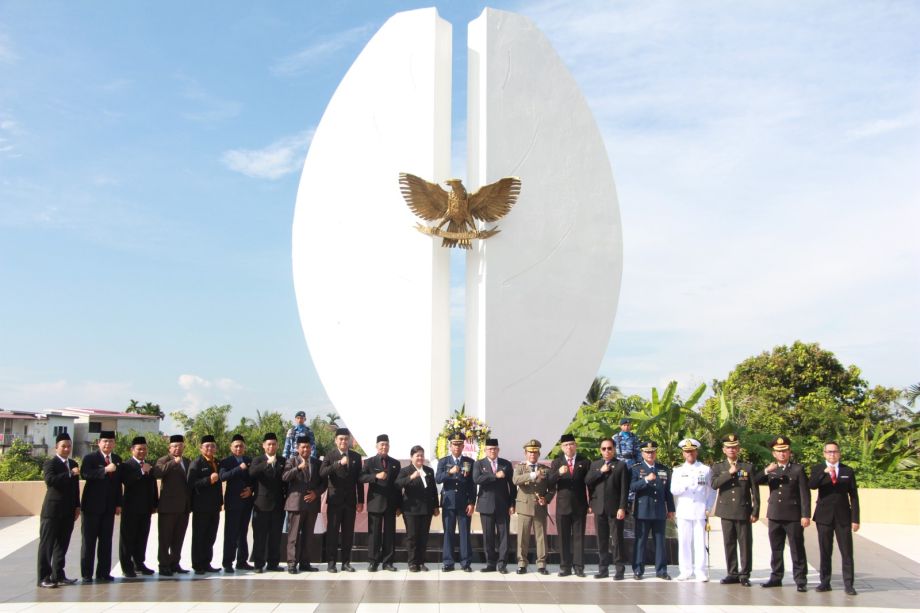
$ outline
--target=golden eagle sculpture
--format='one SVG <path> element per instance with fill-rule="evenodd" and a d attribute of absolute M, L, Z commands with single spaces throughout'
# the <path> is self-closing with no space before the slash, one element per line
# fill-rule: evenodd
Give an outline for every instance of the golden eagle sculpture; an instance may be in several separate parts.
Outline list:
<path fill-rule="evenodd" d="M 426 221 L 436 221 L 436 225 L 430 226 L 419 223 L 415 226 L 417 230 L 425 234 L 442 237 L 442 246 L 469 249 L 473 239 L 486 239 L 501 231 L 496 227 L 478 230 L 475 221 L 494 222 L 505 216 L 515 204 L 521 189 L 521 180 L 516 177 L 506 177 L 481 188 L 471 195 L 467 192 L 460 179 L 449 179 L 445 182 L 452 189 L 448 192 L 437 184 L 408 173 L 399 173 L 400 191 L 414 214 Z"/>

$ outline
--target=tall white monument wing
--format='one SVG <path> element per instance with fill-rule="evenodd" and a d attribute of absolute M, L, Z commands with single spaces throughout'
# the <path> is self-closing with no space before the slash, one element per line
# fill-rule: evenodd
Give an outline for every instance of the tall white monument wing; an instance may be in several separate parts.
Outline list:
<path fill-rule="evenodd" d="M 450 166 L 451 27 L 431 8 L 395 14 L 372 38 L 341 82 L 315 131 L 300 182 L 293 225 L 293 275 L 300 317 L 313 362 L 330 399 L 365 450 L 372 454 L 377 433 L 389 433 L 394 457 L 407 457 L 412 444 L 430 445 L 449 410 L 449 253 L 435 241 L 413 229 L 416 219 L 406 206 L 398 187 L 399 172 L 409 172 L 438 182 L 447 178 Z"/>
<path fill-rule="evenodd" d="M 509 454 L 532 436 L 542 440 L 546 453 L 568 424 L 598 371 L 612 328 L 618 298 L 622 268 L 622 237 L 615 185 L 601 134 L 580 90 L 544 35 L 526 17 L 487 8 L 469 27 L 469 73 L 468 162 L 470 191 L 510 174 L 522 178 L 522 193 L 513 210 L 499 222 L 502 232 L 486 241 L 476 241 L 467 261 L 466 403 L 468 411 L 484 418 Z"/>

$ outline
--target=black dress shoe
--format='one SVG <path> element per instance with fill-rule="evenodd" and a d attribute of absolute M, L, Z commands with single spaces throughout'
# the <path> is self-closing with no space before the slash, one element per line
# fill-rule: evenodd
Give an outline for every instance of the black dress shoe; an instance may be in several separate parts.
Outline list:
<path fill-rule="evenodd" d="M 175 573 L 180 574 L 188 574 L 190 571 L 181 567 L 177 565 L 174 569 L 173 569 Z"/>
<path fill-rule="evenodd" d="M 283 572 L 286 570 L 283 568 L 279 565 L 270 565 L 265 568 L 266 572 Z"/>
<path fill-rule="evenodd" d="M 159 571 L 159 575 L 162 576 L 170 577 L 174 575 L 174 572 L 171 570 L 165 570 L 162 569 Z"/>
<path fill-rule="evenodd" d="M 395 566 L 394 564 L 390 563 L 385 563 L 382 568 L 387 571 L 395 572 L 398 570 Z"/>
<path fill-rule="evenodd" d="M 451 572 L 455 570 L 454 566 L 447 565 L 443 565 L 441 570 L 443 571 L 441 572 Z"/>
<path fill-rule="evenodd" d="M 605 570 L 599 570 L 594 576 L 595 579 L 601 579 L 608 578 L 609 576 L 609 571 Z"/>
<path fill-rule="evenodd" d="M 797 589 L 798 592 L 807 592 L 807 587 L 804 585 L 798 585 L 796 589 Z"/>
<path fill-rule="evenodd" d="M 299 571 L 296 565 L 289 565 L 287 568 L 287 572 L 290 574 L 294 575 L 298 574 Z"/>
<path fill-rule="evenodd" d="M 368 568 L 368 572 L 377 572 L 378 570 L 378 563 L 371 563 Z"/>
<path fill-rule="evenodd" d="M 110 575 L 105 575 L 96 577 L 97 581 L 106 583 L 110 582 L 114 582 L 115 580 L 114 576 Z"/>
<path fill-rule="evenodd" d="M 63 577 L 63 578 L 55 580 L 54 581 L 59 585 L 73 585 L 77 583 L 77 579 L 70 579 L 72 578 Z"/>
<path fill-rule="evenodd" d="M 123 571 L 123 576 L 127 578 L 136 578 L 137 576 L 136 572 L 133 570 L 125 570 L 127 571 Z"/>
<path fill-rule="evenodd" d="M 255 567 L 254 570 L 256 574 L 263 574 L 264 572 L 264 568 L 262 567 Z"/>
<path fill-rule="evenodd" d="M 741 586 L 747 587 L 751 587 L 752 584 L 751 584 L 750 580 L 746 578 L 742 578 L 739 582 Z"/>
<path fill-rule="evenodd" d="M 211 573 L 219 573 L 221 569 L 208 565 L 205 569 L 206 572 Z"/>
<path fill-rule="evenodd" d="M 526 567 L 518 567 L 516 574 L 521 575 L 523 575 L 527 573 Z"/>
<path fill-rule="evenodd" d="M 831 591 L 831 586 L 828 584 L 820 584 L 816 587 L 815 591 L 818 592 L 826 592 Z"/>
<path fill-rule="evenodd" d="M 852 596 L 856 596 L 857 595 L 857 591 L 852 587 L 845 587 L 844 592 L 848 595 Z"/>
<path fill-rule="evenodd" d="M 663 574 L 656 574 L 656 578 L 667 581 L 673 580 L 672 579 L 669 574 L 665 573 L 661 573 Z"/>
<path fill-rule="evenodd" d="M 253 566 L 246 562 L 241 562 L 243 563 L 238 562 L 236 565 L 236 569 L 239 570 L 254 570 L 254 566 Z"/>
<path fill-rule="evenodd" d="M 49 579 L 44 579 L 46 580 L 42 580 L 39 584 L 39 587 L 46 588 L 57 588 L 59 584 Z"/>
<path fill-rule="evenodd" d="M 566 577 L 572 575 L 571 571 L 567 569 L 564 569 L 559 571 L 558 576 L 561 577 Z"/>
<path fill-rule="evenodd" d="M 498 567 L 498 572 L 501 574 L 508 574 L 508 572 L 506 564 L 500 564 Z"/>
<path fill-rule="evenodd" d="M 328 564 L 327 567 L 327 572 L 333 573 L 337 573 L 339 571 L 338 570 L 335 564 Z"/>
<path fill-rule="evenodd" d="M 429 572 L 429 568 L 423 563 L 418 566 L 419 570 L 423 572 Z"/>
<path fill-rule="evenodd" d="M 725 577 L 720 580 L 720 584 L 726 585 L 727 584 L 735 584 L 740 582 L 740 578 L 733 576 L 730 575 Z"/>
<path fill-rule="evenodd" d="M 408 567 L 409 572 L 418 573 L 420 570 L 419 566 L 412 564 Z"/>
<path fill-rule="evenodd" d="M 464 572 L 471 573 L 472 571 L 472 570 L 471 566 L 467 565 L 468 566 L 462 566 L 461 569 Z"/>
<path fill-rule="evenodd" d="M 480 572 L 487 573 L 494 572 L 496 571 L 496 567 L 492 565 L 488 565 L 481 569 L 480 568 Z"/>
<path fill-rule="evenodd" d="M 781 581 L 775 580 L 770 580 L 760 585 L 762 586 L 760 587 L 766 588 L 781 587 Z"/>
<path fill-rule="evenodd" d="M 643 579 L 643 575 L 639 573 L 634 573 L 634 580 L 641 580 Z"/>
<path fill-rule="evenodd" d="M 350 563 L 346 562 L 344 564 L 343 562 L 341 569 L 345 572 L 355 572 L 355 570 L 351 565 Z"/>
<path fill-rule="evenodd" d="M 299 570 L 305 572 L 319 572 L 318 568 L 313 566 L 309 563 L 304 563 L 306 564 L 300 564 L 299 566 Z"/>
<path fill-rule="evenodd" d="M 141 566 L 136 566 L 136 570 L 142 574 L 142 575 L 149 576 L 155 574 L 153 570 L 143 565 L 139 565 Z"/>
<path fill-rule="evenodd" d="M 92 584 L 94 580 L 93 579 L 92 577 L 82 577 L 81 582 L 84 584 Z"/>
<path fill-rule="evenodd" d="M 586 574 L 584 573 L 583 569 L 577 569 L 574 571 L 574 575 L 581 578 L 585 578 Z"/>
<path fill-rule="evenodd" d="M 208 574 L 206 573 L 208 572 L 204 569 L 195 569 L 194 572 L 194 574 L 199 576 Z"/>
<path fill-rule="evenodd" d="M 235 572 L 234 568 L 231 566 L 224 566 L 223 570 L 225 574 L 234 574 Z"/>
<path fill-rule="evenodd" d="M 542 567 L 537 569 L 537 573 L 541 575 L 549 575 L 549 571 L 544 567 Z"/>

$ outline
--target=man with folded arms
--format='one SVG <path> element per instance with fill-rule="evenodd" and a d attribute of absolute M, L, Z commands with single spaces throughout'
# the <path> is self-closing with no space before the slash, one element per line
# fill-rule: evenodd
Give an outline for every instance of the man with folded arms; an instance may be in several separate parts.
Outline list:
<path fill-rule="evenodd" d="M 80 514 L 79 468 L 76 462 L 70 458 L 72 443 L 70 436 L 64 431 L 56 437 L 55 455 L 44 462 L 43 469 L 43 478 L 47 488 L 45 494 L 40 514 L 40 532 L 38 556 L 38 586 L 45 588 L 55 588 L 61 585 L 73 585 L 77 580 L 67 578 L 64 570 L 66 554 L 70 543 L 74 523 Z"/>

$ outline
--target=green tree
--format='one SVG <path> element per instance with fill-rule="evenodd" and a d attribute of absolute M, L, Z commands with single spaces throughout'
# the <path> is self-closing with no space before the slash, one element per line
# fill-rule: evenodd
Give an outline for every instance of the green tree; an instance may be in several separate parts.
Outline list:
<path fill-rule="evenodd" d="M 232 433 L 228 432 L 228 418 L 232 409 L 231 405 L 209 407 L 192 416 L 180 411 L 172 412 L 170 415 L 185 432 L 186 444 L 185 457 L 194 457 L 198 455 L 202 436 L 209 434 L 213 435 L 217 444 L 219 455 L 228 450 Z"/>
<path fill-rule="evenodd" d="M 162 420 L 165 419 L 166 416 L 161 409 L 160 405 L 149 402 L 147 402 L 141 405 L 135 400 L 131 398 L 129 406 L 125 409 L 127 413 L 131 413 L 143 415 L 155 416 Z"/>
<path fill-rule="evenodd" d="M 905 397 L 907 406 L 913 408 L 917 400 L 920 395 L 920 383 L 919 383 L 908 386 L 903 392 Z"/>
<path fill-rule="evenodd" d="M 255 419 L 243 417 L 237 427 L 233 429 L 233 433 L 239 433 L 244 437 L 249 451 L 253 454 L 259 453 L 264 435 L 270 432 L 274 433 L 279 439 L 279 444 L 283 446 L 287 431 L 292 427 L 292 422 L 285 420 L 280 412 L 274 411 L 261 412 L 257 410 Z"/>
<path fill-rule="evenodd" d="M 18 438 L 13 440 L 12 444 L 0 458 L 0 481 L 33 481 L 42 479 L 42 464 L 45 458 L 37 458 L 32 456 L 32 445 Z"/>
<path fill-rule="evenodd" d="M 131 457 L 131 444 L 134 438 L 138 436 L 142 436 L 146 439 L 148 448 L 147 459 L 148 463 L 155 463 L 157 459 L 168 454 L 168 438 L 158 434 L 153 434 L 149 432 L 140 433 L 133 430 L 125 434 L 117 433 L 114 451 L 123 459 Z"/>
<path fill-rule="evenodd" d="M 701 438 L 707 431 L 708 424 L 693 409 L 707 388 L 706 384 L 700 384 L 685 402 L 676 394 L 678 383 L 672 380 L 668 385 L 660 397 L 657 388 L 652 388 L 652 398 L 641 411 L 633 412 L 630 416 L 636 425 L 636 433 L 640 438 L 653 440 L 659 445 L 658 456 L 660 461 L 667 465 L 673 465 L 681 456 L 677 447 L 678 441 L 687 436 Z"/>
<path fill-rule="evenodd" d="M 600 407 L 605 403 L 614 401 L 623 397 L 619 388 L 611 383 L 607 377 L 597 376 L 593 381 L 581 406 L 594 405 Z"/>

